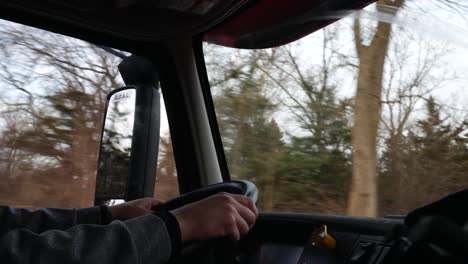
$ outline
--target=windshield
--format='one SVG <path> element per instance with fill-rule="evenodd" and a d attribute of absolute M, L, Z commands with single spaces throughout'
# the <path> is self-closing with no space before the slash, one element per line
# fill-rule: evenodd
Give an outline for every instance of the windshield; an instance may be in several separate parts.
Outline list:
<path fill-rule="evenodd" d="M 220 131 L 231 178 L 255 181 L 260 190 L 260 210 L 378 216 L 402 214 L 451 193 L 468 187 L 468 92 L 466 88 L 468 67 L 468 20 L 464 15 L 467 8 L 461 4 L 436 1 L 409 1 L 382 1 L 293 43 L 276 48 L 257 50 L 241 50 L 204 43 L 204 53 Z"/>

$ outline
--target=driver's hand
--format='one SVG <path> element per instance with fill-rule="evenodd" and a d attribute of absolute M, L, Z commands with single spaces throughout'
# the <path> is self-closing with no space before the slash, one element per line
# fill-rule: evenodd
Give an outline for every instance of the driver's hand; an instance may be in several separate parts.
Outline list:
<path fill-rule="evenodd" d="M 161 203 L 161 202 L 155 199 L 151 198 L 144 198 L 142 199 L 135 200 L 112 206 L 110 206 L 109 209 L 113 220 L 125 220 L 140 216 L 147 214 L 152 213 L 151 208 Z"/>
<path fill-rule="evenodd" d="M 184 206 L 171 211 L 177 220 L 180 226 L 182 243 L 195 240 L 203 240 L 224 237 L 226 236 L 236 241 L 248 232 L 254 224 L 258 215 L 257 209 L 253 201 L 249 198 L 242 195 L 238 195 L 225 193 L 220 193 L 204 199 Z"/>

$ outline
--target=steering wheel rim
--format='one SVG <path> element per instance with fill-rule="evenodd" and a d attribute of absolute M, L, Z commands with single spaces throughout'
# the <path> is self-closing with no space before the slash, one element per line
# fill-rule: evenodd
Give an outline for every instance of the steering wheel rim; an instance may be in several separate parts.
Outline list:
<path fill-rule="evenodd" d="M 249 181 L 241 180 L 231 181 L 219 183 L 207 186 L 197 190 L 184 194 L 183 194 L 178 197 L 165 202 L 155 207 L 154 210 L 163 210 L 170 211 L 176 209 L 185 205 L 191 203 L 198 201 L 213 195 L 222 192 L 227 192 L 227 193 L 243 195 L 252 199 L 256 203 L 258 199 L 258 190 L 254 183 Z"/>
<path fill-rule="evenodd" d="M 157 206 L 152 210 L 163 210 L 170 211 L 191 203 L 198 201 L 221 192 L 244 195 L 252 199 L 256 204 L 258 197 L 258 190 L 254 183 L 247 181 L 229 181 L 210 185 L 205 187 L 182 195 Z M 232 248 L 236 243 L 224 238 L 205 241 L 199 241 L 194 243 L 190 243 L 184 246 L 175 259 L 170 263 L 211 263 L 206 261 L 209 255 L 221 257 L 224 259 L 232 259 L 234 254 Z M 221 250 L 222 254 L 217 254 L 217 252 Z M 230 263 L 225 261 L 221 261 L 221 263 Z"/>

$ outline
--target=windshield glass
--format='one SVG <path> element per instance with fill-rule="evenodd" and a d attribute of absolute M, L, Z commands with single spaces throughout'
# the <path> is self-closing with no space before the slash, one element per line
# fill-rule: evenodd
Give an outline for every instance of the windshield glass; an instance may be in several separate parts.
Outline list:
<path fill-rule="evenodd" d="M 468 21 L 466 17 L 466 6 L 449 1 L 382 1 L 295 42 L 281 47 L 259 50 L 241 50 L 204 43 L 204 53 L 220 131 L 231 177 L 254 181 L 260 189 L 259 208 L 264 211 L 284 211 L 376 216 L 402 214 L 451 193 L 468 187 L 468 92 L 466 88 L 468 67 Z"/>

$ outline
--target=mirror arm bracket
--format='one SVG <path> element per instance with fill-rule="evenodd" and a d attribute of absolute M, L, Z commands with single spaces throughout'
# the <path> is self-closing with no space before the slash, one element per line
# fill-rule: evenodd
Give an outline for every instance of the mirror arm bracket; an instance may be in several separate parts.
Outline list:
<path fill-rule="evenodd" d="M 131 55 L 122 60 L 118 67 L 120 73 L 126 85 L 155 86 L 158 84 L 159 78 L 157 69 L 153 63 L 149 60 L 145 58 L 134 55 Z"/>
<path fill-rule="evenodd" d="M 123 60 L 118 67 L 121 75 L 126 85 L 131 85 L 136 87 L 136 102 L 135 113 L 130 160 L 130 170 L 127 183 L 126 201 L 142 198 L 154 196 L 155 176 L 157 165 L 159 147 L 160 127 L 160 105 L 159 78 L 157 68 L 149 59 L 135 55 L 131 55 Z"/>

